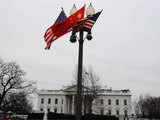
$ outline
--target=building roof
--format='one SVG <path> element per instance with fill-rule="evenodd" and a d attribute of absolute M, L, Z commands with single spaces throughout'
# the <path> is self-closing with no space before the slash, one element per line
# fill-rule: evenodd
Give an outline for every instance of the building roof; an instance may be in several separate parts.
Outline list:
<path fill-rule="evenodd" d="M 68 86 L 63 89 L 57 90 L 40 90 L 38 91 L 38 95 L 65 95 L 72 94 L 76 94 L 77 89 L 76 85 L 71 85 L 73 86 Z M 105 95 L 103 96 L 108 95 L 113 95 L 111 96 L 115 95 L 118 95 L 131 96 L 131 91 L 128 89 L 119 90 L 105 89 L 99 89 L 97 93 L 99 94 L 97 95 Z M 83 92 L 92 92 L 91 89 L 87 88 L 89 87 L 84 87 L 83 85 Z"/>

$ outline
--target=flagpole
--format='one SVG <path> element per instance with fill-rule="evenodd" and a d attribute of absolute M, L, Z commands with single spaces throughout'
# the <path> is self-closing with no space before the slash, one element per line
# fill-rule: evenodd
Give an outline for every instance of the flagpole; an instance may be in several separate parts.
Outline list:
<path fill-rule="evenodd" d="M 84 43 L 83 36 L 83 29 L 81 29 L 79 33 L 79 36 L 80 38 L 78 42 L 79 42 L 79 49 L 78 64 L 78 73 L 77 88 L 77 97 L 76 112 L 76 120 L 82 120 L 82 79 L 83 65 L 83 41 Z"/>

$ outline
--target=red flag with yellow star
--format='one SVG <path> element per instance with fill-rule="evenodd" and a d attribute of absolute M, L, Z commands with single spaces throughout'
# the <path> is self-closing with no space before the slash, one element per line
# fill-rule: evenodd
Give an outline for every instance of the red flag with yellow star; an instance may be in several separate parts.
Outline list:
<path fill-rule="evenodd" d="M 52 31 L 54 34 L 54 38 L 49 41 L 48 41 L 47 45 L 45 49 L 50 49 L 51 43 L 60 37 L 69 32 L 73 29 L 72 28 L 77 26 L 77 21 L 78 21 L 84 18 L 84 14 L 85 6 L 84 6 L 72 15 L 68 17 L 68 18 L 63 21 L 53 25 L 52 27 Z"/>
<path fill-rule="evenodd" d="M 77 26 L 77 21 L 78 21 L 84 18 L 84 14 L 85 6 L 84 6 L 72 15 L 67 18 L 70 25 L 73 27 Z"/>

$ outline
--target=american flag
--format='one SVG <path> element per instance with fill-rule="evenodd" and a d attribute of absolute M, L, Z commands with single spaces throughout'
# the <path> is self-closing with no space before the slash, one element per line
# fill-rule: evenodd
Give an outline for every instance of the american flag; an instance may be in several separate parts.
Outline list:
<path fill-rule="evenodd" d="M 54 25 L 53 25 L 46 30 L 44 37 L 44 39 L 47 44 L 48 45 L 44 48 L 46 49 L 50 49 L 51 43 L 58 38 L 57 37 L 57 36 L 54 35 L 53 30 L 52 30 L 55 24 L 59 23 L 63 21 L 67 18 L 65 13 L 64 12 L 63 8 L 62 10 L 54 24 Z"/>
<path fill-rule="evenodd" d="M 45 38 L 45 42 L 49 42 L 51 40 L 55 37 L 53 32 L 52 29 L 53 26 L 52 26 L 48 28 L 45 33 L 44 38 Z"/>
<path fill-rule="evenodd" d="M 57 37 L 54 35 L 52 28 L 54 25 L 53 25 L 47 29 L 44 36 L 44 39 L 47 44 L 48 45 L 44 48 L 46 49 L 50 49 L 51 43 L 55 40 L 56 40 Z"/>
<path fill-rule="evenodd" d="M 95 14 L 91 16 L 89 16 L 80 21 L 79 20 L 79 24 L 82 28 L 83 26 L 83 30 L 84 29 L 87 31 L 91 30 L 94 24 L 97 20 L 102 11 L 101 11 L 99 12 L 98 12 Z"/>

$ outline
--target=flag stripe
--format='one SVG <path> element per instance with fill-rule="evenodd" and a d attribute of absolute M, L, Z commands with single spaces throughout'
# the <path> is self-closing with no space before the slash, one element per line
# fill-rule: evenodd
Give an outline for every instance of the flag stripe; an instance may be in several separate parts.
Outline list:
<path fill-rule="evenodd" d="M 46 37 L 53 33 L 52 31 L 51 31 L 47 33 L 44 37 Z"/>
<path fill-rule="evenodd" d="M 50 34 L 54 33 L 51 31 L 43 36 L 45 37 L 43 38 L 47 38 Z"/>
<path fill-rule="evenodd" d="M 84 30 L 86 28 L 87 31 L 92 29 L 93 26 L 98 18 L 102 11 L 98 12 L 95 14 L 91 16 L 89 16 L 79 21 L 79 25 L 82 26 L 83 26 Z"/>
<path fill-rule="evenodd" d="M 85 21 L 83 25 L 83 27 L 85 27 L 89 29 L 91 29 L 95 22 L 93 20 L 89 20 L 89 19 Z"/>
<path fill-rule="evenodd" d="M 52 39 L 47 42 L 47 47 L 46 45 L 45 49 L 50 49 L 51 43 L 58 38 L 57 36 L 53 36 Z"/>
<path fill-rule="evenodd" d="M 51 32 L 52 32 L 51 26 L 46 32 L 44 36 L 45 37 L 46 36 Z"/>
<path fill-rule="evenodd" d="M 46 34 L 52 30 L 50 26 L 46 31 L 46 33 L 44 34 Z"/>
<path fill-rule="evenodd" d="M 96 22 L 92 20 L 88 20 L 85 22 L 93 24 Z"/>
<path fill-rule="evenodd" d="M 87 25 L 91 26 L 95 23 L 91 23 L 87 22 L 83 25 Z"/>
<path fill-rule="evenodd" d="M 45 36 L 45 41 L 47 42 L 49 38 L 53 36 L 53 33 L 49 34 L 46 38 Z"/>
<path fill-rule="evenodd" d="M 53 34 L 45 41 L 50 42 L 48 41 L 52 40 L 53 36 Z"/>

